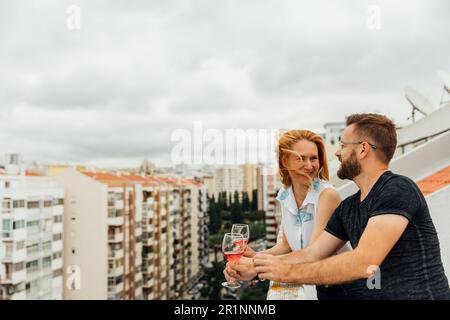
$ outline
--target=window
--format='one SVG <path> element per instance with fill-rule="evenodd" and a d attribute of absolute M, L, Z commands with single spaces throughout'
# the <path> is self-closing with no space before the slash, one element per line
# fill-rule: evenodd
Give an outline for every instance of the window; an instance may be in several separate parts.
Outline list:
<path fill-rule="evenodd" d="M 62 252 L 55 252 L 57 253 L 53 253 L 53 260 L 55 260 L 61 258 L 62 258 Z"/>
<path fill-rule="evenodd" d="M 33 209 L 40 208 L 40 202 L 38 201 L 31 201 L 27 202 L 27 208 L 29 209 Z"/>
<path fill-rule="evenodd" d="M 33 260 L 35 261 L 27 262 L 26 265 L 27 270 L 30 269 L 37 268 L 38 266 L 38 260 Z"/>
<path fill-rule="evenodd" d="M 14 221 L 13 224 L 13 229 L 15 230 L 19 229 L 23 229 L 25 226 L 25 221 L 23 220 L 17 220 L 19 221 Z"/>
<path fill-rule="evenodd" d="M 13 200 L 13 208 L 25 208 L 25 200 Z"/>
<path fill-rule="evenodd" d="M 3 201 L 3 209 L 11 209 L 11 199 L 9 198 L 4 198 Z"/>
<path fill-rule="evenodd" d="M 25 262 L 21 262 L 14 264 L 14 271 L 19 271 L 23 270 L 25 266 L 24 263 Z"/>
<path fill-rule="evenodd" d="M 58 234 L 54 234 L 53 237 L 53 241 L 58 241 L 62 239 L 62 234 L 60 233 Z"/>
<path fill-rule="evenodd" d="M 16 242 L 16 250 L 22 250 L 25 246 L 25 241 L 20 241 Z"/>
<path fill-rule="evenodd" d="M 52 200 L 45 200 L 44 203 L 44 208 L 47 208 L 52 207 Z"/>
<path fill-rule="evenodd" d="M 54 206 L 59 205 L 64 205 L 64 199 L 62 198 L 58 199 L 53 199 L 53 204 Z"/>
<path fill-rule="evenodd" d="M 54 216 L 53 218 L 53 222 L 56 223 L 62 223 L 63 221 L 63 216 L 61 215 L 57 215 L 59 216 Z M 72 219 L 74 219 L 73 217 Z"/>
<path fill-rule="evenodd" d="M 52 218 L 48 218 L 50 219 L 44 219 L 46 220 L 42 221 L 41 226 L 41 231 L 48 233 L 52 231 Z"/>
<path fill-rule="evenodd" d="M 51 250 L 52 246 L 52 242 L 51 241 L 47 241 L 43 243 L 42 246 L 42 250 Z"/>
<path fill-rule="evenodd" d="M 11 220 L 9 219 L 3 219 L 3 230 L 6 231 L 10 231 L 11 229 Z"/>
<path fill-rule="evenodd" d="M 27 224 L 27 228 L 39 227 L 39 221 L 37 220 L 35 221 L 28 221 Z"/>
<path fill-rule="evenodd" d="M 55 278 L 61 276 L 62 276 L 62 269 L 58 269 L 54 271 L 53 272 L 53 278 Z"/>
<path fill-rule="evenodd" d="M 51 266 L 51 256 L 47 256 L 49 257 L 45 257 L 42 259 L 43 267 L 43 268 L 47 268 Z"/>
<path fill-rule="evenodd" d="M 10 187 L 10 181 L 5 181 L 5 189 L 11 188 Z"/>

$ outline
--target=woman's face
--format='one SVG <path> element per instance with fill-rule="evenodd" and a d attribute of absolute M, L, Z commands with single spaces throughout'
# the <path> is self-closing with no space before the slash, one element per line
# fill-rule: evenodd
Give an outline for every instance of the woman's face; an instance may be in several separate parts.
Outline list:
<path fill-rule="evenodd" d="M 305 140 L 300 140 L 295 143 L 292 147 L 293 151 L 302 156 L 303 162 L 301 161 L 300 157 L 293 154 L 288 155 L 288 162 L 289 168 L 296 170 L 301 170 L 305 173 L 312 178 L 316 177 L 320 168 L 320 164 L 317 145 L 311 141 Z M 293 171 L 290 171 L 291 178 L 295 179 L 302 176 Z"/>

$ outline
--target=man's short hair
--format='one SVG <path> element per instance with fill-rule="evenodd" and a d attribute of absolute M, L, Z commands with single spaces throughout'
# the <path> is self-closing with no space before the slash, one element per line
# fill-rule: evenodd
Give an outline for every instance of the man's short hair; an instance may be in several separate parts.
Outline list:
<path fill-rule="evenodd" d="M 397 144 L 397 137 L 395 124 L 392 120 L 385 116 L 380 114 L 365 113 L 363 114 L 353 114 L 346 118 L 346 125 L 349 126 L 353 124 L 355 127 L 355 134 L 357 134 L 361 140 L 367 139 L 371 143 L 376 144 L 378 152 L 376 153 L 381 161 L 388 164 L 393 157 Z"/>

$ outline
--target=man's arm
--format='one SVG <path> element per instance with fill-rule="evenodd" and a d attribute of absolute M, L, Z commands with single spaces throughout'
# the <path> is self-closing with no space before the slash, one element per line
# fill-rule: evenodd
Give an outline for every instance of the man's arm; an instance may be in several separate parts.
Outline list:
<path fill-rule="evenodd" d="M 358 246 L 355 250 L 347 252 L 322 260 L 316 262 L 291 265 L 282 262 L 272 257 L 263 257 L 255 261 L 256 267 L 260 278 L 273 280 L 283 282 L 288 282 L 304 284 L 315 284 L 317 285 L 342 283 L 358 279 L 370 277 L 372 274 L 367 270 L 376 271 L 370 267 L 380 265 L 401 236 L 406 228 L 408 221 L 405 217 L 393 214 L 384 214 L 370 218 L 366 228 L 359 242 Z"/>
<path fill-rule="evenodd" d="M 280 256 L 280 259 L 284 262 L 290 264 L 295 264 L 311 262 L 317 261 L 328 257 L 336 253 L 346 242 L 329 233 L 325 231 L 321 233 L 317 239 L 311 244 L 307 247 L 301 250 L 299 250 Z M 258 258 L 257 254 L 254 258 Z"/>

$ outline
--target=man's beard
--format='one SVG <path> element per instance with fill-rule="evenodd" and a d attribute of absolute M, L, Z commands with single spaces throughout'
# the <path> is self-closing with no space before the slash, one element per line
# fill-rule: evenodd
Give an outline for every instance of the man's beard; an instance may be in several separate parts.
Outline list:
<path fill-rule="evenodd" d="M 352 180 L 361 173 L 361 166 L 357 159 L 356 154 L 357 153 L 353 150 L 351 155 L 349 159 L 343 162 L 341 162 L 341 166 L 337 172 L 337 176 L 342 180 L 347 179 Z"/>

